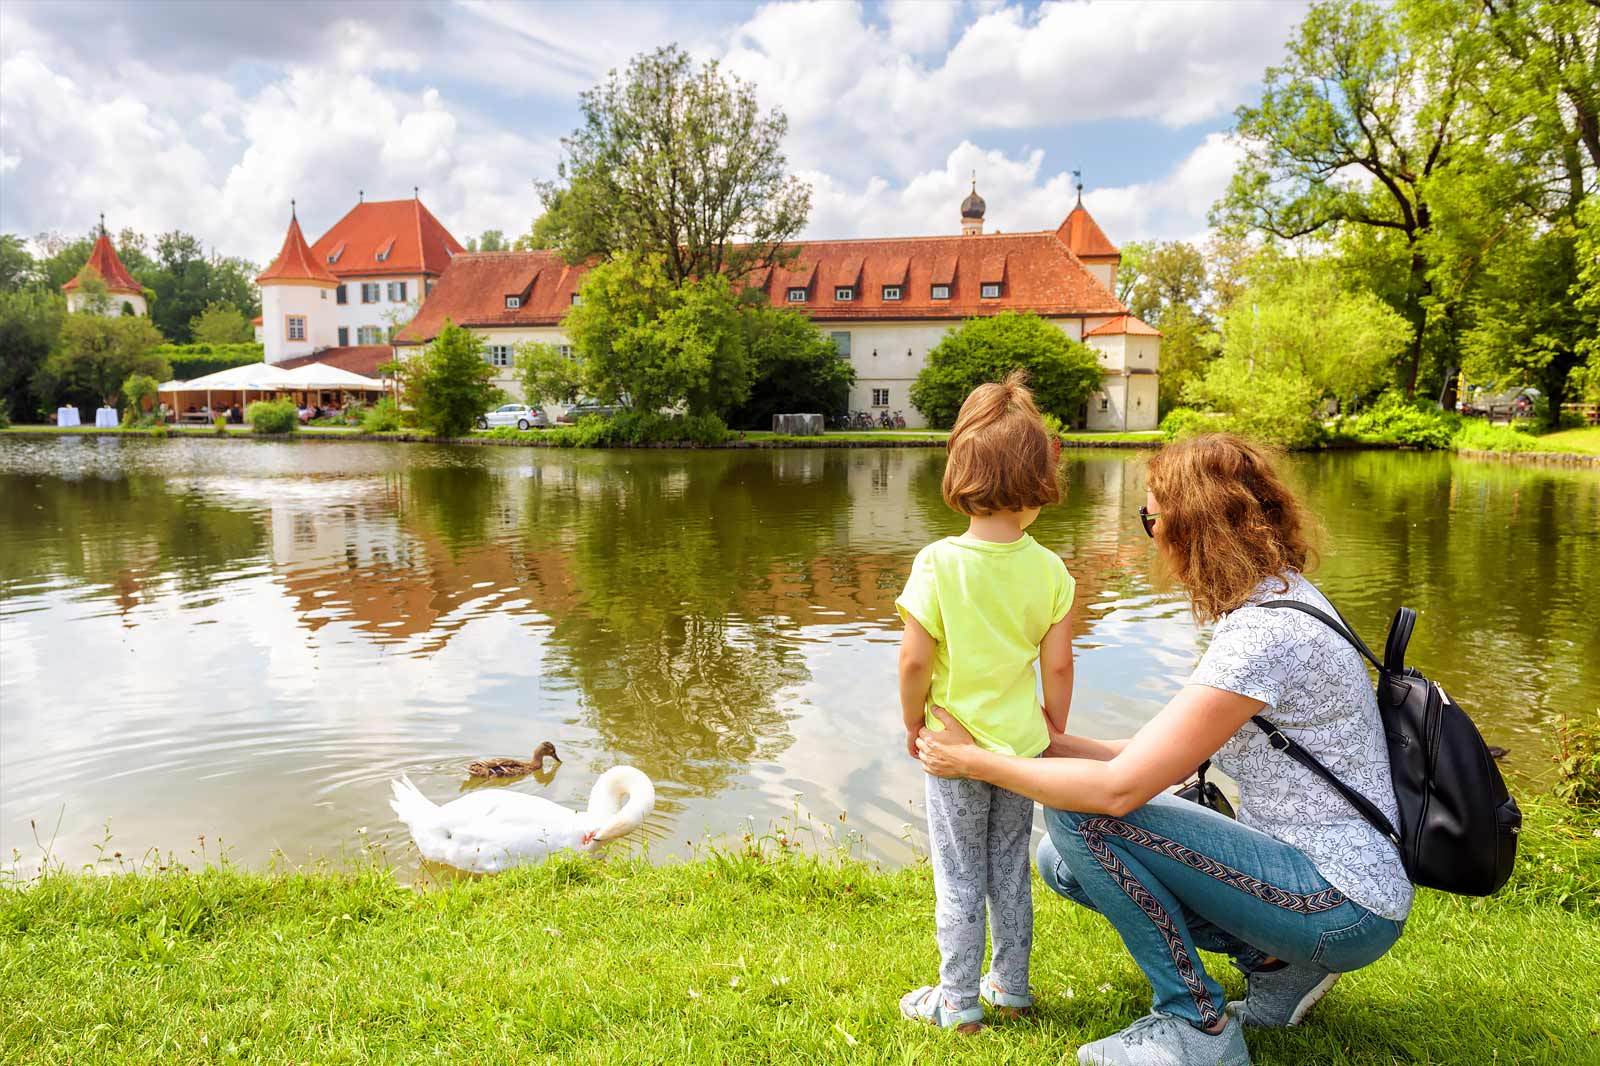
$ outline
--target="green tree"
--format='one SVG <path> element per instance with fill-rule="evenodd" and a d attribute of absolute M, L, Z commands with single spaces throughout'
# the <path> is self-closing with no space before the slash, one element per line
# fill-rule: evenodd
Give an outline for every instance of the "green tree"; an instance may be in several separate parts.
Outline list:
<path fill-rule="evenodd" d="M 253 279 L 256 272 L 253 265 L 241 259 L 206 255 L 199 239 L 182 231 L 173 231 L 156 238 L 154 262 L 147 268 L 128 268 L 139 281 L 154 292 L 149 312 L 153 321 L 174 343 L 182 344 L 192 342 L 191 322 L 214 303 L 236 308 L 247 321 L 259 313 L 259 295 Z"/>
<path fill-rule="evenodd" d="M 557 346 L 545 343 L 525 342 L 516 346 L 516 368 L 526 401 L 531 404 L 550 402 L 568 404 L 573 403 L 585 389 L 585 383 L 581 368 L 574 355 L 562 353 Z"/>
<path fill-rule="evenodd" d="M 405 398 L 414 409 L 421 423 L 437 436 L 465 436 L 483 413 L 504 400 L 504 394 L 492 383 L 496 372 L 484 357 L 484 339 L 447 319 L 435 339 L 427 345 L 422 355 L 404 364 L 402 379 Z"/>
<path fill-rule="evenodd" d="M 1119 276 L 1119 287 L 1128 294 L 1122 298 L 1132 314 L 1150 324 L 1160 326 L 1164 315 L 1171 309 L 1183 308 L 1195 314 L 1201 313 L 1207 291 L 1207 274 L 1205 260 L 1200 250 L 1187 241 L 1148 242 L 1139 246 L 1135 274 L 1125 282 Z M 1128 260 L 1124 251 L 1124 264 Z"/>
<path fill-rule="evenodd" d="M 479 238 L 469 238 L 467 245 L 467 250 L 473 252 L 488 252 L 509 250 L 510 246 L 506 240 L 503 231 L 498 229 L 491 229 L 483 232 Z"/>
<path fill-rule="evenodd" d="M 238 308 L 231 305 L 213 302 L 190 322 L 191 342 L 198 344 L 231 344 L 250 343 L 254 341 L 254 328 L 251 322 Z"/>
<path fill-rule="evenodd" d="M 558 205 L 561 198 L 561 190 L 553 189 L 544 194 L 551 207 L 533 220 L 528 231 L 513 242 L 512 249 L 518 251 L 542 250 L 561 247 L 562 235 L 560 222 L 561 216 Z"/>
<path fill-rule="evenodd" d="M 115 407 L 123 384 L 132 374 L 142 374 L 164 381 L 170 376 L 166 360 L 152 351 L 164 338 L 146 317 L 105 317 L 91 312 L 64 315 L 57 344 L 39 373 L 40 386 L 35 389 L 42 400 L 66 399 L 70 403 L 102 402 Z"/>
<path fill-rule="evenodd" d="M 725 418 L 731 427 L 749 429 L 770 429 L 774 413 L 815 412 L 827 416 L 847 408 L 850 389 L 856 374 L 848 359 L 841 359 L 835 346 L 805 315 L 790 309 L 758 304 L 742 308 L 741 322 L 753 377 L 748 398 L 728 411 Z"/>
<path fill-rule="evenodd" d="M 0 293 L 17 291 L 35 280 L 35 262 L 23 239 L 12 234 L 0 234 Z"/>
<path fill-rule="evenodd" d="M 35 287 L 12 291 L 0 291 L 0 401 L 14 418 L 27 418 L 39 407 L 31 385 L 55 346 L 66 311 L 64 297 L 58 292 L 48 292 Z"/>
<path fill-rule="evenodd" d="M 749 393 L 751 374 L 737 302 L 727 277 L 716 273 L 675 287 L 661 257 L 624 256 L 602 264 L 586 274 L 579 303 L 567 314 L 563 325 L 572 343 L 586 388 L 603 401 L 623 403 L 637 410 L 652 411 L 684 405 L 690 414 L 723 413 L 743 403 Z"/>
<path fill-rule="evenodd" d="M 1031 313 L 1006 312 L 989 317 L 973 318 L 948 332 L 928 354 L 927 363 L 910 389 L 911 402 L 933 426 L 945 428 L 951 426 L 965 397 L 980 384 L 1000 380 L 1013 369 L 1026 370 L 1039 409 L 1067 423 L 1077 422 L 1081 406 L 1100 385 L 1101 373 L 1095 352 L 1086 345 L 1069 338 L 1058 326 Z"/>
<path fill-rule="evenodd" d="M 1178 406 L 1188 385 L 1202 376 L 1220 346 L 1220 338 L 1210 320 L 1181 303 L 1161 313 L 1159 324 L 1162 334 L 1159 358 L 1158 405 L 1162 415 Z"/>
<path fill-rule="evenodd" d="M 782 144 L 788 121 L 780 111 L 761 113 L 753 87 L 722 72 L 715 60 L 696 70 L 690 55 L 674 45 L 632 59 L 624 76 L 613 70 L 605 83 L 581 95 L 584 124 L 565 139 L 558 181 L 539 186 L 549 219 L 547 234 L 556 237 L 570 263 L 609 258 L 623 253 L 660 256 L 674 286 L 718 273 L 735 279 L 782 256 L 782 245 L 802 230 L 809 211 L 810 187 L 787 173 Z"/>
<path fill-rule="evenodd" d="M 1436 224 L 1430 191 L 1460 158 L 1465 90 L 1479 70 L 1485 45 L 1477 10 L 1461 0 L 1447 4 L 1454 18 L 1440 18 L 1439 6 L 1422 3 L 1382 6 L 1363 0 L 1331 0 L 1313 6 L 1289 44 L 1285 63 L 1267 70 L 1260 104 L 1239 108 L 1235 131 L 1247 155 L 1213 217 L 1220 224 L 1289 240 L 1354 226 L 1383 231 L 1404 271 L 1397 306 L 1411 328 L 1411 336 L 1399 377 L 1409 395 L 1418 385 L 1429 322 L 1440 301 L 1428 241 Z"/>

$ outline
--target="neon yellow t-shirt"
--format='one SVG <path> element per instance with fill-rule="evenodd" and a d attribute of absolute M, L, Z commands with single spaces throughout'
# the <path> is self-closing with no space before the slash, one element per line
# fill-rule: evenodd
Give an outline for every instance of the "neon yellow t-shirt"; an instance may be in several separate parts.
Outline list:
<path fill-rule="evenodd" d="M 946 538 L 924 547 L 916 557 L 905 588 L 895 604 L 902 617 L 913 617 L 937 642 L 930 701 L 950 712 L 984 749 L 1025 757 L 1039 755 L 1048 745 L 1048 732 L 1039 701 L 1034 665 L 1039 656 L 1039 645 L 1049 628 L 1066 616 L 1073 602 L 1075 582 L 1060 557 L 1025 534 L 1013 543 L 986 542 L 966 535 Z M 937 720 L 929 718 L 930 727 L 939 728 Z"/>

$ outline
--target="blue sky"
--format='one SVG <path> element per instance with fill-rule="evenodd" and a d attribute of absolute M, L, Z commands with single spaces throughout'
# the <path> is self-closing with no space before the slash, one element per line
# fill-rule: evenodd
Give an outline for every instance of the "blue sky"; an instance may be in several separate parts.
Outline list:
<path fill-rule="evenodd" d="M 440 0 L 203 4 L 145 3 L 7 4 L 0 8 L 0 231 L 83 231 L 103 210 L 112 229 L 189 230 L 220 251 L 266 262 L 281 240 L 291 197 L 313 239 L 349 208 L 362 188 L 371 199 L 406 197 L 413 187 L 462 241 L 488 227 L 521 233 L 540 209 L 531 181 L 554 176 L 562 136 L 577 124 L 577 95 L 640 52 L 672 41 L 752 82 L 763 102 L 789 115 L 789 164 L 814 187 L 809 237 L 951 233 L 972 170 L 989 205 L 989 229 L 1052 228 L 1073 204 L 1071 170 L 1083 169 L 1087 203 L 1113 240 L 1197 237 L 1239 154 L 1226 135 L 1234 107 L 1251 100 L 1305 6 L 1295 0 L 1064 2 L 543 3 Z"/>

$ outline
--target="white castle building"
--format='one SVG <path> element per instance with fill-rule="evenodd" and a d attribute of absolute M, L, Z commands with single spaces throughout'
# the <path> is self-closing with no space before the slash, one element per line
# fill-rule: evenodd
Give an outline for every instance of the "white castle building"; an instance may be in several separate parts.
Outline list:
<path fill-rule="evenodd" d="M 1013 310 L 1038 314 L 1096 350 L 1102 371 L 1102 384 L 1081 415 L 1093 430 L 1138 430 L 1156 428 L 1160 333 L 1131 315 L 1113 291 L 1121 255 L 1082 205 L 1082 196 L 1057 229 L 1038 232 L 984 234 L 985 203 L 974 189 L 961 204 L 959 235 L 799 242 L 788 266 L 764 269 L 748 280 L 775 304 L 804 311 L 857 371 L 848 406 L 853 410 L 901 410 L 912 427 L 926 424 L 909 402 L 909 390 L 931 350 L 951 328 L 972 317 Z M 554 251 L 462 253 L 458 246 L 414 319 L 393 338 L 400 359 L 432 340 L 448 318 L 486 337 L 485 357 L 500 371 L 496 382 L 513 397 L 522 395 L 514 370 L 514 346 L 529 341 L 568 346 L 561 321 L 575 301 L 586 267 L 569 265 Z M 326 273 L 323 288 L 338 282 L 319 260 L 305 268 Z M 315 308 L 321 297 L 295 305 Z M 262 274 L 264 307 L 268 274 Z"/>
<path fill-rule="evenodd" d="M 105 297 L 98 310 L 112 318 L 123 314 L 145 316 L 149 312 L 143 289 L 125 268 L 108 236 L 102 214 L 99 233 L 85 265 L 78 274 L 62 286 L 69 312 L 75 313 L 89 309 L 94 297 L 84 284 L 86 277 L 93 276 L 104 285 Z"/>
<path fill-rule="evenodd" d="M 282 248 L 269 267 L 258 276 L 263 314 L 256 321 L 257 339 L 263 344 L 265 362 L 292 367 L 313 361 L 327 363 L 368 376 L 394 356 L 390 341 L 395 331 L 407 323 L 462 246 L 416 197 L 410 200 L 360 202 L 313 244 L 307 245 L 291 202 L 291 220 Z"/>

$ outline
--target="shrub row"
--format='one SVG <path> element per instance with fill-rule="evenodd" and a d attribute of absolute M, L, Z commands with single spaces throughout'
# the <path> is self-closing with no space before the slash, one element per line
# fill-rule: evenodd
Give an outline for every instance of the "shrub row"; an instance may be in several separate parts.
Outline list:
<path fill-rule="evenodd" d="M 261 362 L 264 357 L 264 346 L 256 343 L 218 344 L 197 343 L 184 345 L 166 344 L 155 347 L 152 352 L 168 361 L 173 379 L 186 381 L 232 367 Z"/>

